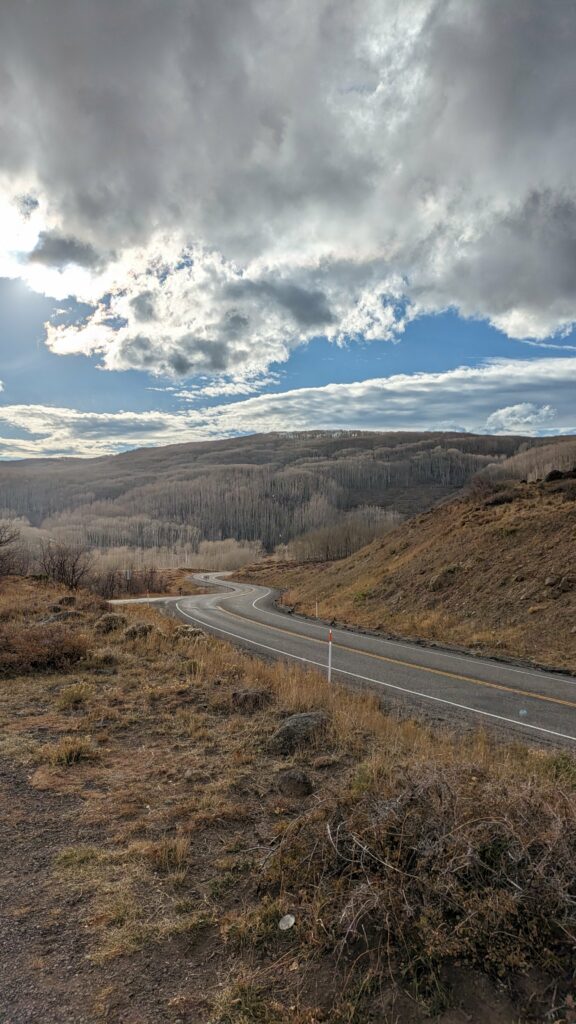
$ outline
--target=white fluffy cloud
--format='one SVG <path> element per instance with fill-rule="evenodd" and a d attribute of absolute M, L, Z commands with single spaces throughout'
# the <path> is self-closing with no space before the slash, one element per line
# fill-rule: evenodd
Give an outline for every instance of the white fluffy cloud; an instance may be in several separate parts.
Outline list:
<path fill-rule="evenodd" d="M 419 430 L 463 430 L 487 433 L 547 434 L 576 433 L 576 408 L 573 401 L 576 384 L 576 358 L 530 360 L 494 360 L 477 368 L 461 367 L 447 372 L 398 375 L 349 384 L 337 384 L 258 396 L 228 404 L 179 412 L 109 413 L 81 412 L 73 409 L 28 405 L 0 406 L 0 434 L 3 422 L 21 437 L 0 438 L 0 456 L 6 458 L 65 455 L 96 456 L 136 446 L 177 443 L 246 433 L 314 429 Z M 547 399 L 553 395 L 554 409 Z"/>
<path fill-rule="evenodd" d="M 576 104 L 576 6 L 531 0 L 328 0 L 305 5 L 292 0 L 122 0 L 3 0 L 0 12 L 0 58 L 3 103 L 0 112 L 0 274 L 22 277 L 37 289 L 63 299 L 70 294 L 93 303 L 94 311 L 82 324 L 49 328 L 48 343 L 55 352 L 99 352 L 107 369 L 137 368 L 183 376 L 261 371 L 312 336 L 394 338 L 410 316 L 453 306 L 466 316 L 486 317 L 512 338 L 544 338 L 568 328 L 576 318 Z"/>

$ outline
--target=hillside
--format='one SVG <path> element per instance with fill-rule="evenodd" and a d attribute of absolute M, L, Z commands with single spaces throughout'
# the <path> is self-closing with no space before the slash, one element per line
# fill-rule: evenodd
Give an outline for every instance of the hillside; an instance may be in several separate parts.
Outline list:
<path fill-rule="evenodd" d="M 140 549 L 174 551 L 183 563 L 202 541 L 218 542 L 226 538 L 261 543 L 266 551 L 309 530 L 328 525 L 352 509 L 369 505 L 403 514 L 414 514 L 457 492 L 481 469 L 544 442 L 540 439 L 441 433 L 309 432 L 290 434 L 270 434 L 134 451 L 104 458 L 37 460 L 0 463 L 0 518 L 24 517 L 34 528 L 42 527 L 51 538 L 102 548 L 134 547 Z"/>
<path fill-rule="evenodd" d="M 407 521 L 396 530 L 347 559 L 327 565 L 295 565 L 267 562 L 241 576 L 285 589 L 284 602 L 303 614 L 314 615 L 317 601 L 320 616 L 395 634 L 460 645 L 482 652 L 518 657 L 576 673 L 576 480 L 562 480 L 545 483 L 511 483 L 504 489 L 461 497 Z"/>
<path fill-rule="evenodd" d="M 140 605 L 113 612 L 89 594 L 72 595 L 29 579 L 0 582 L 0 903 L 0 985 L 3 1021 L 78 1024 L 342 1024 L 373 1021 L 409 1024 L 510 1024 L 573 1019 L 574 861 L 576 854 L 576 767 L 569 752 L 496 744 L 480 733 L 455 736 L 383 713 L 374 694 L 348 692 L 294 666 L 266 664 Z M 308 714 L 309 729 L 297 731 L 292 715 Z"/>

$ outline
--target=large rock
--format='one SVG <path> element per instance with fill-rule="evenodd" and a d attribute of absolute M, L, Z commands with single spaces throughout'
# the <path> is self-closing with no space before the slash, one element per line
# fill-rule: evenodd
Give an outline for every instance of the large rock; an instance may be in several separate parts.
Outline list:
<path fill-rule="evenodd" d="M 323 711 L 314 711 L 292 715 L 284 721 L 271 738 L 270 745 L 273 751 L 284 754 L 290 754 L 300 746 L 308 744 L 326 731 L 329 721 L 329 716 Z"/>
<path fill-rule="evenodd" d="M 70 620 L 79 620 L 83 618 L 83 615 L 79 612 L 75 610 L 63 609 L 58 606 L 51 606 L 58 609 L 54 613 L 42 620 L 45 623 L 69 621 Z"/>
<path fill-rule="evenodd" d="M 198 627 L 184 624 L 178 627 L 175 634 L 176 638 L 190 640 L 206 636 L 205 631 Z"/>

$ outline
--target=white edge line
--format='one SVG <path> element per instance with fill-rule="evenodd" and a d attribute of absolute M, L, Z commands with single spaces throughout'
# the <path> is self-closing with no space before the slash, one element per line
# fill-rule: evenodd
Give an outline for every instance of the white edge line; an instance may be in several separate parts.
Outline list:
<path fill-rule="evenodd" d="M 416 691 L 342 669 L 333 668 L 334 672 L 424 699 L 447 705 L 479 715 L 505 722 L 521 728 L 528 729 L 560 738 L 576 742 L 576 737 L 512 719 L 482 710 L 469 707 L 446 699 Z M 297 660 L 323 669 L 327 668 L 323 663 L 292 654 L 236 634 L 216 626 L 211 625 L 181 609 L 177 602 L 176 607 L 181 614 L 207 628 L 231 637 L 253 646 L 261 648 L 291 659 Z"/>
<path fill-rule="evenodd" d="M 351 638 L 371 640 L 409 651 L 413 654 L 423 650 L 437 657 L 468 664 L 481 665 L 488 668 L 496 668 L 503 671 L 555 682 L 562 681 L 576 686 L 576 679 L 562 673 L 550 673 L 545 670 L 526 669 L 506 664 L 506 662 L 495 662 L 472 655 L 459 655 L 433 647 L 423 646 L 377 636 L 334 628 L 334 637 L 340 636 L 344 640 Z M 223 586 L 233 591 L 220 599 L 225 600 L 254 589 L 257 585 L 252 585 L 212 580 L 212 584 Z M 251 604 L 255 610 L 259 602 L 272 594 L 272 590 L 268 587 L 265 593 L 256 598 Z M 318 642 L 323 642 L 321 637 L 308 636 L 304 633 L 299 634 L 294 630 L 294 636 Z M 320 629 L 327 629 L 304 616 L 305 624 Z M 272 624 L 252 619 L 257 625 L 268 626 Z M 282 614 L 273 610 L 269 613 L 277 615 L 279 620 L 283 618 Z M 375 652 L 358 650 L 358 653 L 370 654 Z"/>

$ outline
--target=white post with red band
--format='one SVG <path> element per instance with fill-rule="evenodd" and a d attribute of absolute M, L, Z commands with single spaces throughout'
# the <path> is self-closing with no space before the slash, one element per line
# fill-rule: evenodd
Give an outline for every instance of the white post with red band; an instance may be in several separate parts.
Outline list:
<path fill-rule="evenodd" d="M 328 671 L 327 675 L 329 684 L 331 682 L 332 666 L 332 630 L 331 627 L 329 631 L 328 650 Z"/>

